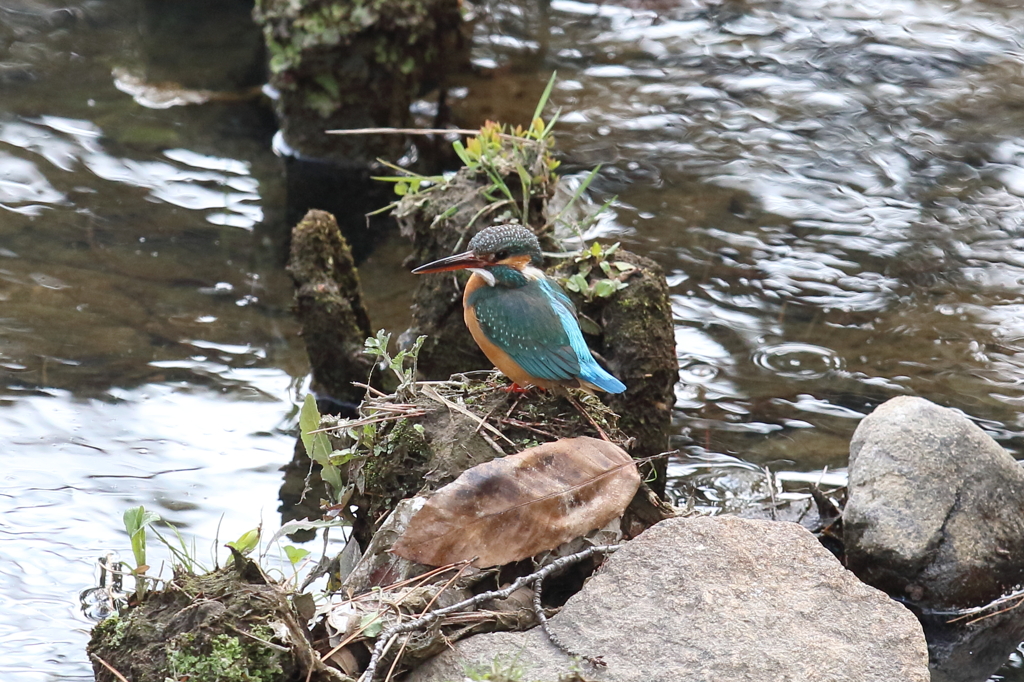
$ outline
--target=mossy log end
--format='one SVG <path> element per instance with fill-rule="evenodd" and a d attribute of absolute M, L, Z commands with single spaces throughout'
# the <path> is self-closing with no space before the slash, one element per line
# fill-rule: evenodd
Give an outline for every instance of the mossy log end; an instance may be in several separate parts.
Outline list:
<path fill-rule="evenodd" d="M 364 444 L 373 454 L 352 464 L 348 478 L 357 488 L 352 502 L 357 508 L 354 532 L 361 547 L 366 547 L 384 518 L 402 499 L 433 491 L 449 483 L 470 467 L 553 440 L 584 435 L 600 437 L 594 422 L 616 443 L 623 444 L 628 438 L 617 426 L 618 416 L 597 399 L 579 392 L 572 393 L 587 417 L 566 397 L 536 390 L 524 395 L 508 393 L 508 382 L 495 373 L 483 373 L 483 379 L 454 375 L 450 381 L 421 383 L 414 396 L 400 399 L 394 396 L 369 400 L 361 408 L 365 414 L 394 412 L 380 408 L 381 403 L 401 403 L 411 416 L 380 423 L 370 441 Z"/>
<path fill-rule="evenodd" d="M 465 249 L 470 239 L 478 232 L 500 218 L 499 207 L 481 194 L 492 182 L 485 176 L 464 167 L 445 185 L 430 192 L 405 196 L 393 212 L 403 235 L 412 240 L 413 250 L 407 261 L 410 266 L 423 264 Z M 411 341 L 421 335 L 428 337 L 420 353 L 418 367 L 422 378 L 443 380 L 455 373 L 476 369 L 487 369 L 492 366 L 476 345 L 464 323 L 462 313 L 462 289 L 470 275 L 462 272 L 446 276 L 426 276 L 420 278 L 414 297 L 412 325 L 403 338 Z M 539 236 L 543 250 L 558 250 L 558 245 L 549 228 L 545 227 L 546 204 L 550 196 L 533 196 L 529 214 L 538 218 L 530 227 Z M 521 185 L 517 178 L 507 177 L 506 181 L 517 202 L 521 202 Z"/>
<path fill-rule="evenodd" d="M 295 284 L 295 306 L 311 365 L 316 389 L 325 393 L 337 401 L 355 406 L 362 398 L 363 390 L 352 386 L 351 382 L 365 380 L 372 367 L 372 359 L 363 352 L 364 340 L 372 334 L 369 318 L 364 306 L 357 272 L 350 249 L 341 234 L 333 216 L 323 211 L 312 210 L 293 228 L 289 262 L 287 268 Z"/>
<path fill-rule="evenodd" d="M 117 682 L 117 677 L 97 659 L 102 659 L 126 678 L 135 682 L 162 682 L 187 678 L 193 682 L 290 682 L 304 680 L 319 682 L 342 679 L 336 671 L 326 669 L 309 643 L 305 620 L 293 610 L 287 590 L 267 579 L 257 566 L 246 559 L 241 559 L 241 569 L 224 568 L 199 577 L 179 570 L 162 590 L 149 592 L 142 604 L 131 608 L 125 613 L 104 620 L 93 629 L 88 648 L 97 682 Z"/>
<path fill-rule="evenodd" d="M 651 260 L 620 250 L 614 259 L 637 266 L 626 280 L 627 286 L 609 297 L 573 297 L 580 312 L 600 324 L 601 336 L 587 338 L 591 346 L 601 354 L 614 374 L 626 383 L 628 391 L 620 396 L 609 396 L 608 403 L 621 417 L 620 428 L 633 439 L 630 451 L 636 458 L 654 455 L 667 451 L 678 371 L 668 285 L 661 267 Z M 501 218 L 488 209 L 495 206 L 480 192 L 490 181 L 465 168 L 446 185 L 428 193 L 405 196 L 394 213 L 403 234 L 414 242 L 409 264 L 422 264 L 464 249 L 475 233 Z M 468 276 L 465 272 L 444 276 L 422 277 L 414 297 L 413 325 L 403 338 L 410 341 L 420 335 L 427 335 L 418 365 L 422 377 L 429 379 L 445 379 L 453 373 L 492 366 L 474 342 L 465 325 L 462 313 L 462 289 Z M 538 234 L 544 251 L 560 251 L 560 246 L 544 220 L 547 198 L 538 198 L 530 214 L 538 216 L 538 225 L 530 225 Z M 551 275 L 560 280 L 574 273 L 577 264 L 570 259 L 552 269 Z M 664 493 L 664 460 L 655 466 L 658 474 L 653 487 Z M 600 270 L 595 269 L 593 277 L 600 277 Z"/>
<path fill-rule="evenodd" d="M 468 41 L 463 33 L 459 0 L 257 0 L 252 16 L 262 29 L 270 60 L 270 82 L 279 92 L 277 106 L 286 143 L 305 156 L 371 162 L 377 157 L 400 158 L 407 142 L 401 135 L 335 136 L 323 134 L 328 129 L 376 127 L 408 127 L 410 120 L 409 106 L 415 98 L 436 85 L 444 74 L 468 64 Z"/>

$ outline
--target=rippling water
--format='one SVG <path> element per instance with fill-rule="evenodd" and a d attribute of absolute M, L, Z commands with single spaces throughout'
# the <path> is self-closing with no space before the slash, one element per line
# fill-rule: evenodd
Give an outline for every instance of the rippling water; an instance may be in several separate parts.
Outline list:
<path fill-rule="evenodd" d="M 990 2 L 764 2 L 596 4 L 554 0 L 507 5 L 479 16 L 474 57 L 486 76 L 466 82 L 453 106 L 464 118 L 528 116 L 551 68 L 560 74 L 553 102 L 564 109 L 558 142 L 570 171 L 605 164 L 594 186 L 598 199 L 618 197 L 595 230 L 659 261 L 670 277 L 680 365 L 673 488 L 680 498 L 727 510 L 766 496 L 765 465 L 791 490 L 813 481 L 842 485 L 849 437 L 861 416 L 894 394 L 917 394 L 964 411 L 1015 454 L 1024 447 L 1024 106 L 1024 16 L 1017 7 Z M 274 121 L 250 88 L 258 57 L 242 0 L 208 4 L 202 23 L 186 23 L 202 3 L 182 2 L 174 12 L 142 0 L 84 0 L 69 7 L 46 0 L 8 0 L 0 9 L 0 429 L 7 445 L 0 488 L 0 679 L 15 681 L 91 678 L 83 648 L 89 623 L 77 612 L 77 592 L 92 583 L 94 558 L 128 544 L 119 527 L 123 509 L 141 502 L 208 544 L 240 535 L 257 517 L 274 526 L 281 465 L 291 456 L 294 409 L 309 370 L 288 307 L 291 291 L 282 266 L 284 195 L 280 166 L 269 150 Z M 409 285 L 401 286 L 402 244 L 390 243 L 362 267 L 378 325 L 400 327 L 407 312 Z"/>

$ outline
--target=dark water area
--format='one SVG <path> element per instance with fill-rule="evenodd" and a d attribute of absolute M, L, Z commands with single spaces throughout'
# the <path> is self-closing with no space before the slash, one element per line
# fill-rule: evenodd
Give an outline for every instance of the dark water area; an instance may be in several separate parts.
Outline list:
<path fill-rule="evenodd" d="M 529 116 L 551 70 L 559 71 L 552 102 L 564 111 L 556 134 L 571 186 L 600 163 L 592 201 L 618 197 L 587 236 L 612 239 L 661 263 L 672 287 L 679 364 L 671 490 L 700 507 L 728 509 L 768 499 L 767 466 L 787 496 L 798 496 L 810 481 L 842 485 L 848 441 L 860 418 L 890 396 L 914 394 L 963 411 L 1019 458 L 1024 440 L 1024 14 L 1009 2 L 764 2 L 600 4 L 555 0 L 479 9 L 473 57 L 481 72 L 449 93 L 455 116 L 474 125 L 487 116 L 519 121 Z M 275 122 L 260 87 L 263 55 L 245 3 L 7 0 L 0 7 L 0 431 L 5 444 L 0 480 L 0 680 L 91 680 L 84 649 L 90 622 L 80 613 L 77 594 L 95 581 L 95 560 L 111 549 L 128 554 L 120 514 L 142 503 L 197 538 L 200 553 L 253 527 L 276 528 L 280 466 L 290 458 L 298 405 L 308 386 L 308 363 L 289 308 L 292 286 L 282 268 L 288 227 L 283 162 L 271 151 Z M 360 269 L 375 327 L 403 330 L 414 280 L 404 274 L 405 244 L 385 234 Z M 1001 679 L 1024 680 L 1017 655 L 1000 673 Z"/>

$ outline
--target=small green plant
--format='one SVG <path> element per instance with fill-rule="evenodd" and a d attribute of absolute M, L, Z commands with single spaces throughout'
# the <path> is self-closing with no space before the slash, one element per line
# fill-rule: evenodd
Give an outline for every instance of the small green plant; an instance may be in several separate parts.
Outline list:
<path fill-rule="evenodd" d="M 411 347 L 405 350 L 401 350 L 392 357 L 388 350 L 392 334 L 387 333 L 382 329 L 377 332 L 376 336 L 367 338 L 364 343 L 364 352 L 374 357 L 376 364 L 391 370 L 399 382 L 397 393 L 406 394 L 413 388 L 417 371 L 418 355 L 427 336 L 419 336 Z"/>
<path fill-rule="evenodd" d="M 150 567 L 147 562 L 146 529 L 154 522 L 160 520 L 159 514 L 148 511 L 142 506 L 126 509 L 123 515 L 123 521 L 125 529 L 129 536 L 135 567 L 129 567 L 129 571 L 135 580 L 136 594 L 139 601 L 144 599 L 147 588 L 147 578 L 146 573 Z"/>
<path fill-rule="evenodd" d="M 352 457 L 345 458 L 345 453 L 335 453 L 327 435 L 321 428 L 321 416 L 317 407 L 315 397 L 311 394 L 307 394 L 299 415 L 300 436 L 309 458 L 321 466 L 321 478 L 330 488 L 335 502 L 340 502 L 346 487 L 343 480 L 340 467 Z"/>
<path fill-rule="evenodd" d="M 196 549 L 194 544 L 188 545 L 176 527 L 164 520 L 154 512 L 146 510 L 143 505 L 125 510 L 123 514 L 123 523 L 130 540 L 135 564 L 134 568 L 121 561 L 121 566 L 128 569 L 128 573 L 135 579 L 136 595 L 140 602 L 144 599 L 150 583 L 158 579 L 146 574 L 149 569 L 147 555 L 146 533 L 151 530 L 160 542 L 168 548 L 174 558 L 175 563 L 191 574 L 207 571 L 196 559 Z M 160 523 L 170 528 L 176 536 L 176 542 L 172 542 L 163 536 L 155 527 L 155 523 Z"/>
<path fill-rule="evenodd" d="M 262 530 L 258 527 L 245 532 L 241 535 L 238 540 L 231 542 L 227 542 L 226 545 L 234 549 L 240 554 L 245 556 L 251 553 L 258 545 Z"/>
<path fill-rule="evenodd" d="M 499 655 L 492 660 L 489 666 L 482 666 L 466 667 L 465 672 L 465 678 L 473 682 L 520 682 L 525 674 L 523 667 L 514 659 Z"/>
<path fill-rule="evenodd" d="M 334 426 L 324 428 L 321 424 L 322 420 L 313 395 L 307 395 L 300 411 L 299 420 L 301 437 L 308 456 L 314 461 L 321 465 L 321 477 L 331 489 L 333 504 L 343 509 L 352 493 L 352 488 L 344 479 L 341 468 L 355 458 L 377 453 L 376 442 L 378 422 L 372 416 L 353 420 L 341 420 Z M 380 329 L 375 336 L 366 339 L 363 351 L 375 358 L 375 364 L 390 370 L 398 380 L 397 394 L 411 399 L 416 376 L 418 355 L 426 337 L 420 336 L 411 347 L 392 356 L 388 350 L 391 335 Z M 328 430 L 337 435 L 348 439 L 349 445 L 335 450 L 327 434 Z"/>
<path fill-rule="evenodd" d="M 589 247 L 584 249 L 574 260 L 578 265 L 577 271 L 562 282 L 566 289 L 583 295 L 588 301 L 596 298 L 606 298 L 629 285 L 624 281 L 637 269 L 635 265 L 622 261 L 610 261 L 609 259 L 618 249 L 621 244 L 617 243 L 605 248 L 599 243 L 595 242 Z M 589 282 L 588 278 L 597 268 L 605 276 Z"/>
<path fill-rule="evenodd" d="M 554 144 L 553 128 L 560 115 L 558 110 L 546 122 L 541 116 L 549 100 L 557 75 L 553 72 L 537 105 L 529 126 L 512 128 L 489 120 L 464 144 L 460 141 L 453 142 L 453 148 L 466 168 L 472 172 L 485 175 L 491 184 L 479 190 L 489 202 L 471 218 L 466 229 L 470 228 L 481 217 L 504 208 L 506 215 L 498 216 L 509 222 L 518 222 L 524 225 L 530 224 L 530 202 L 536 197 L 546 196 L 556 179 L 555 171 L 561 163 L 551 154 Z M 394 176 L 378 176 L 373 179 L 394 183 L 396 193 L 400 196 L 424 194 L 444 185 L 449 181 L 443 176 L 423 176 L 386 162 L 380 162 L 402 174 Z M 435 222 L 446 219 L 458 211 L 457 204 L 435 218 Z M 520 199 L 508 183 L 509 178 L 519 179 Z M 393 208 L 398 204 L 394 202 L 374 213 L 383 212 Z"/>

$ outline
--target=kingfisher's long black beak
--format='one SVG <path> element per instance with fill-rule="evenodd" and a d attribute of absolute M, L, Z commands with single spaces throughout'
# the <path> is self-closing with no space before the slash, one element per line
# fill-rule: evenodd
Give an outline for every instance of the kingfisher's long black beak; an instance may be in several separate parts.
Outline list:
<path fill-rule="evenodd" d="M 484 267 L 490 264 L 476 256 L 473 251 L 468 251 L 461 253 L 449 256 L 415 268 L 412 272 L 414 274 L 425 274 L 477 267 Z"/>

